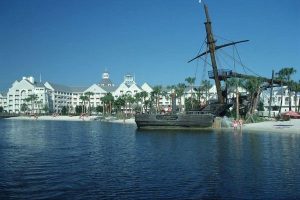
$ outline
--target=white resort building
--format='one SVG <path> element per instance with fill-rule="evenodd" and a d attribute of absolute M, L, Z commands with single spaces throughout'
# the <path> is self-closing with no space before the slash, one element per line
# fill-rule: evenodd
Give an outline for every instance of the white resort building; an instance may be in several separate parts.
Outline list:
<path fill-rule="evenodd" d="M 65 106 L 68 109 L 69 113 L 75 113 L 77 106 L 82 106 L 83 102 L 80 97 L 89 93 L 90 107 L 95 108 L 98 106 L 103 106 L 102 100 L 100 99 L 109 93 L 111 93 L 115 100 L 123 95 L 129 95 L 133 96 L 138 93 L 144 91 L 148 93 L 148 100 L 153 89 L 148 83 L 145 83 L 140 86 L 135 82 L 135 77 L 129 74 L 125 75 L 123 81 L 119 86 L 115 86 L 111 80 L 108 72 L 105 71 L 102 75 L 101 81 L 88 87 L 71 87 L 49 82 L 42 83 L 41 81 L 36 82 L 33 77 L 24 77 L 20 80 L 15 80 L 6 93 L 0 93 L 0 107 L 2 107 L 5 112 L 12 113 L 23 113 L 26 111 L 33 113 L 43 113 L 48 111 L 51 113 L 60 113 Z M 289 96 L 287 87 L 281 88 L 274 88 L 272 102 L 272 112 L 276 112 L 275 110 L 280 106 L 282 98 L 282 107 L 281 112 L 289 111 Z M 163 95 L 160 96 L 158 104 L 161 109 L 166 109 L 170 107 L 172 103 L 171 96 L 173 92 L 171 89 L 163 88 Z M 198 92 L 194 88 L 186 86 L 182 97 L 176 99 L 176 104 L 183 112 L 185 109 L 185 99 L 190 97 Z M 208 100 L 212 100 L 217 98 L 217 94 L 215 86 L 212 86 L 208 91 L 201 94 L 200 102 L 204 103 Z M 270 90 L 264 90 L 261 95 L 260 98 L 264 105 L 265 111 L 262 115 L 267 115 L 269 107 L 270 94 Z M 299 105 L 300 94 L 296 95 L 293 92 L 292 97 L 292 110 L 296 110 Z M 228 90 L 228 98 L 235 97 L 235 89 L 231 90 Z M 239 88 L 239 93 L 245 96 L 248 93 L 243 89 Z M 28 97 L 32 96 L 33 94 L 36 98 L 30 101 Z M 137 103 L 141 106 L 142 102 Z M 24 104 L 26 104 L 26 108 L 24 108 Z M 272 116 L 276 114 L 272 113 Z"/>
<path fill-rule="evenodd" d="M 143 91 L 149 93 L 153 90 L 146 82 L 141 86 L 137 85 L 132 75 L 128 75 L 124 76 L 124 80 L 117 88 L 110 79 L 108 72 L 103 72 L 101 81 L 97 84 L 93 84 L 88 87 L 71 87 L 50 82 L 36 82 L 33 77 L 23 77 L 21 81 L 16 80 L 9 89 L 7 93 L 0 93 L 0 106 L 5 111 L 9 113 L 21 113 L 25 111 L 21 109 L 23 103 L 27 105 L 29 110 L 33 113 L 43 113 L 46 109 L 52 113 L 60 113 L 63 107 L 67 107 L 70 113 L 75 113 L 76 106 L 80 106 L 84 103 L 79 97 L 91 91 L 90 100 L 90 104 L 91 108 L 104 105 L 100 98 L 111 92 L 115 99 L 125 94 L 134 96 L 137 93 Z M 31 95 L 35 95 L 37 98 L 32 102 L 26 102 L 26 100 Z"/>
<path fill-rule="evenodd" d="M 11 89 L 10 87 L 6 95 L 7 96 L 2 96 L 1 100 L 3 105 L 4 110 L 10 113 L 17 113 L 21 112 L 21 106 L 25 103 L 25 99 L 31 95 L 36 95 L 36 104 L 31 103 L 33 102 L 28 102 L 27 105 L 31 110 L 35 110 L 42 109 L 43 104 L 44 105 L 48 105 L 51 101 L 49 90 L 49 89 L 45 87 L 42 83 L 39 83 L 35 82 L 33 77 L 23 77 L 22 80 L 18 81 L 18 80 L 13 83 Z"/>
<path fill-rule="evenodd" d="M 280 106 L 281 107 L 281 111 L 279 112 L 285 112 L 289 111 L 289 107 L 290 101 L 289 92 L 287 86 L 282 86 L 284 87 L 274 87 L 273 90 L 272 99 L 270 97 L 270 89 L 268 89 L 262 92 L 261 96 L 261 100 L 263 103 L 265 111 L 263 115 L 268 115 L 269 110 L 269 106 L 270 98 L 271 100 L 271 106 L 272 116 L 276 115 L 279 111 Z M 292 92 L 291 95 L 291 110 L 293 111 L 297 111 L 299 106 L 300 94 L 298 93 Z"/>

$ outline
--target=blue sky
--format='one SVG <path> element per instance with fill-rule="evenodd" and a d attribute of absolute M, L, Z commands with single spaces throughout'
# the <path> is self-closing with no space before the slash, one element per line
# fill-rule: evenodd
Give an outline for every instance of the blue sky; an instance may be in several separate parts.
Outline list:
<path fill-rule="evenodd" d="M 185 78 L 196 76 L 196 83 L 207 77 L 207 72 L 203 75 L 203 68 L 210 69 L 201 62 L 186 63 L 197 54 L 205 37 L 204 16 L 203 6 L 196 0 L 90 0 L 1 0 L 0 5 L 0 91 L 6 91 L 15 80 L 25 76 L 33 75 L 37 80 L 42 73 L 42 80 L 73 86 L 87 86 L 100 81 L 102 72 L 107 68 L 113 82 L 117 84 L 121 83 L 125 74 L 129 73 L 134 75 L 138 84 L 146 82 L 152 85 L 170 85 L 184 82 Z M 298 81 L 300 77 L 300 0 L 228 0 L 224 1 L 206 0 L 213 24 L 213 32 L 217 37 L 217 43 L 221 44 L 226 42 L 223 38 L 233 41 L 247 39 L 251 41 L 238 45 L 238 51 L 244 65 L 252 71 L 262 76 L 271 76 L 271 69 L 277 71 L 284 67 L 294 67 L 298 72 L 293 78 Z M 226 61 L 221 51 L 219 61 L 225 60 L 225 64 L 221 62 L 221 66 L 244 73 L 253 74 L 240 66 L 234 66 L 234 61 Z M 234 50 L 230 46 L 227 50 L 230 55 Z"/>

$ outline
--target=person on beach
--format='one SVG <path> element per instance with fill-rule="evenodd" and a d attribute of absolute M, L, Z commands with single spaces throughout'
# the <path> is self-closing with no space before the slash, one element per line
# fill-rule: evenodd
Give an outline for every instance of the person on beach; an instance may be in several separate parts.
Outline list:
<path fill-rule="evenodd" d="M 243 120 L 240 118 L 238 122 L 240 129 L 242 129 L 243 124 Z"/>
<path fill-rule="evenodd" d="M 234 130 L 236 130 L 238 125 L 238 123 L 235 119 L 233 122 L 233 126 Z"/>

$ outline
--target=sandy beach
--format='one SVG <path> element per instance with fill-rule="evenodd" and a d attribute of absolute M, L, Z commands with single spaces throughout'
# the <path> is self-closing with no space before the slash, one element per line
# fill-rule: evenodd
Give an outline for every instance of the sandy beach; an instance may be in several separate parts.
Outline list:
<path fill-rule="evenodd" d="M 256 123 L 246 124 L 243 125 L 243 130 L 259 131 L 276 132 L 298 133 L 300 133 L 300 119 L 292 119 L 288 121 L 268 121 Z"/>
<path fill-rule="evenodd" d="M 77 116 L 50 116 L 46 115 L 48 116 L 40 116 L 36 117 L 32 116 L 21 116 L 8 118 L 5 120 L 37 120 L 54 121 L 92 121 L 96 120 L 97 116 L 87 116 L 83 117 Z M 135 124 L 135 122 L 133 118 L 124 120 L 122 119 L 110 119 L 108 118 L 101 121 L 116 123 Z"/>
<path fill-rule="evenodd" d="M 300 119 L 292 119 L 288 121 L 267 121 L 256 123 L 244 124 L 241 130 L 256 131 L 279 132 L 300 133 Z M 83 117 L 77 116 L 39 116 L 36 118 L 32 116 L 17 116 L 19 117 L 15 117 L 7 118 L 7 120 L 46 120 L 51 121 L 49 120 L 58 121 L 93 121 L 98 117 L 94 116 L 87 116 Z M 135 122 L 134 118 L 124 120 L 122 119 L 112 119 L 108 118 L 101 121 L 113 123 L 131 124 L 135 124 Z M 231 127 L 229 128 L 225 128 L 228 129 L 234 129 Z M 237 130 L 240 130 L 239 126 Z"/>

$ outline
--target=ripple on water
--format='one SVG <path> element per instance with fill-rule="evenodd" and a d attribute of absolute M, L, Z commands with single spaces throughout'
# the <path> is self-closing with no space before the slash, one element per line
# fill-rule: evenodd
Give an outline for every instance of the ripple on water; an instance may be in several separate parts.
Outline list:
<path fill-rule="evenodd" d="M 230 199 L 235 198 L 256 199 L 272 199 L 277 198 L 288 199 L 300 197 L 300 161 L 299 157 L 300 147 L 300 139 L 298 135 L 292 134 L 245 133 L 184 131 L 136 131 L 136 126 L 95 122 L 44 122 L 40 121 L 30 122 L 7 120 L 0 120 L 0 199 L 145 199 Z"/>

